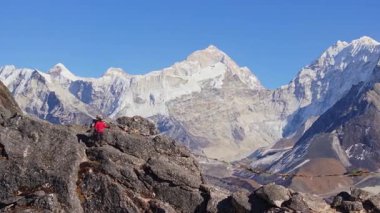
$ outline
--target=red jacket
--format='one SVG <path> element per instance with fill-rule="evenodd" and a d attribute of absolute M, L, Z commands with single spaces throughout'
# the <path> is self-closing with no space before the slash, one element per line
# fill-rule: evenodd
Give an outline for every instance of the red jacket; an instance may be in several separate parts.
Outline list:
<path fill-rule="evenodd" d="M 105 128 L 109 128 L 107 124 L 103 121 L 96 121 L 95 125 L 94 127 L 96 132 L 99 133 L 103 133 Z"/>

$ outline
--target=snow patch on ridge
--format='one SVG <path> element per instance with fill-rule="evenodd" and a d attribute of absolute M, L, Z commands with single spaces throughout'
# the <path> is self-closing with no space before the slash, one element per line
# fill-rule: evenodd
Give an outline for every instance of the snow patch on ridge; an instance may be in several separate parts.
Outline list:
<path fill-rule="evenodd" d="M 310 159 L 305 159 L 304 161 L 295 166 L 289 170 L 288 169 L 288 173 L 289 173 L 301 167 L 307 163 L 310 162 Z"/>
<path fill-rule="evenodd" d="M 272 164 L 282 158 L 292 147 L 288 147 L 290 148 L 278 149 L 271 149 L 265 150 L 259 153 L 257 153 L 257 156 L 252 159 L 254 161 L 249 165 L 253 168 L 261 167 L 262 166 L 266 166 Z"/>

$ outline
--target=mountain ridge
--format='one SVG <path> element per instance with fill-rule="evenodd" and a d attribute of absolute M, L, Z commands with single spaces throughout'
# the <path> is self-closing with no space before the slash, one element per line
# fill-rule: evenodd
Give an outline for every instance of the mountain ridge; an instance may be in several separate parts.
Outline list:
<path fill-rule="evenodd" d="M 247 68 L 238 66 L 227 54 L 213 46 L 194 52 L 185 59 L 159 71 L 154 71 L 144 75 L 130 75 L 118 68 L 110 68 L 101 78 L 80 78 L 74 79 L 68 75 L 62 78 L 49 78 L 50 75 L 28 69 L 15 69 L 11 67 L 0 68 L 0 80 L 4 81 L 24 111 L 55 123 L 89 122 L 94 115 L 100 113 L 110 117 L 114 117 L 138 115 L 146 117 L 155 116 L 172 119 L 179 127 L 172 126 L 177 132 L 169 130 L 167 132 L 192 142 L 191 147 L 198 147 L 210 157 L 231 160 L 239 159 L 248 155 L 257 148 L 270 145 L 282 138 L 292 135 L 304 124 L 310 123 L 348 92 L 351 87 L 361 81 L 368 81 L 371 71 L 376 64 L 380 53 L 380 45 L 366 36 L 351 42 L 337 42 L 335 46 L 327 49 L 319 58 L 310 65 L 304 67 L 290 83 L 275 90 L 270 90 L 263 87 L 257 77 Z M 209 131 L 205 131 L 211 121 L 214 125 Z M 225 154 L 222 150 L 229 150 L 229 154 Z M 305 125 L 305 132 L 309 125 Z"/>
<path fill-rule="evenodd" d="M 222 61 L 226 57 L 228 61 L 232 61 L 234 67 L 236 64 L 228 55 L 213 44 L 210 44 L 206 49 L 197 50 L 192 53 L 183 61 L 174 63 L 172 66 L 179 63 L 189 60 L 196 61 L 197 55 L 209 56 L 212 59 Z M 321 54 L 321 59 L 328 55 L 330 55 L 334 52 L 336 52 L 336 48 L 341 50 L 342 47 L 346 47 L 350 44 L 361 45 L 366 45 L 375 46 L 380 44 L 379 42 L 372 38 L 368 36 L 362 36 L 361 38 L 355 39 L 349 43 L 348 42 L 339 40 L 333 45 Z M 77 76 L 68 69 L 63 63 L 59 62 L 51 68 L 46 72 L 38 71 L 45 74 L 50 74 L 55 73 L 55 69 L 61 70 L 59 69 L 63 70 L 67 78 L 69 74 L 71 79 L 74 75 L 76 79 L 93 79 L 97 77 L 85 77 Z M 164 68 L 160 70 L 153 71 L 145 73 L 146 74 L 131 75 L 125 72 L 123 68 L 115 67 L 110 67 L 100 76 L 111 75 L 113 74 L 117 75 L 121 73 L 136 77 L 139 76 L 143 76 L 152 74 L 154 75 L 158 72 L 166 71 L 169 67 Z M 0 69 L 28 69 L 26 68 L 18 68 L 14 65 L 2 65 Z M 247 67 L 241 67 L 242 69 L 252 71 Z M 281 85 L 274 89 L 273 90 L 279 89 L 285 85 Z M 303 68 L 307 68 L 311 65 L 308 65 Z M 304 70 L 302 69 L 297 75 Z M 36 68 L 32 70 L 37 70 Z"/>

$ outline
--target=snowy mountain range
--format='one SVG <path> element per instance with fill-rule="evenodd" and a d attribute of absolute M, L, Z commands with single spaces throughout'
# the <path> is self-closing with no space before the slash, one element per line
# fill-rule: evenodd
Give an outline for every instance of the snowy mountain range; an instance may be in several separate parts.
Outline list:
<path fill-rule="evenodd" d="M 19 69 L 13 66 L 0 67 L 0 78 L 13 94 L 16 100 L 25 112 L 54 123 L 86 123 L 96 114 L 101 113 L 111 118 L 122 116 L 140 115 L 155 120 L 161 130 L 186 144 L 194 150 L 209 157 L 227 160 L 236 160 L 247 156 L 260 147 L 269 146 L 279 141 L 293 138 L 293 142 L 302 136 L 315 120 L 349 92 L 353 85 L 370 81 L 372 73 L 380 58 L 380 43 L 368 37 L 362 37 L 349 43 L 339 41 L 328 49 L 315 61 L 311 65 L 304 67 L 290 83 L 275 90 L 270 90 L 263 87 L 255 75 L 247 67 L 240 67 L 226 54 L 214 46 L 194 52 L 184 60 L 164 69 L 143 75 L 130 75 L 118 68 L 109 68 L 101 78 L 83 78 L 75 76 L 62 64 L 58 64 L 46 73 L 31 69 Z"/>

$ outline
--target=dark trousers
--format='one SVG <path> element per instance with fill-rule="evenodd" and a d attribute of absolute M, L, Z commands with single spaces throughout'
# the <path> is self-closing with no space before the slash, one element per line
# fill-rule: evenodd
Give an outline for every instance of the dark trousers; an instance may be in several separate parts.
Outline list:
<path fill-rule="evenodd" d="M 93 137 L 95 145 L 102 145 L 103 139 L 103 133 L 100 133 L 95 131 L 93 135 Z"/>

